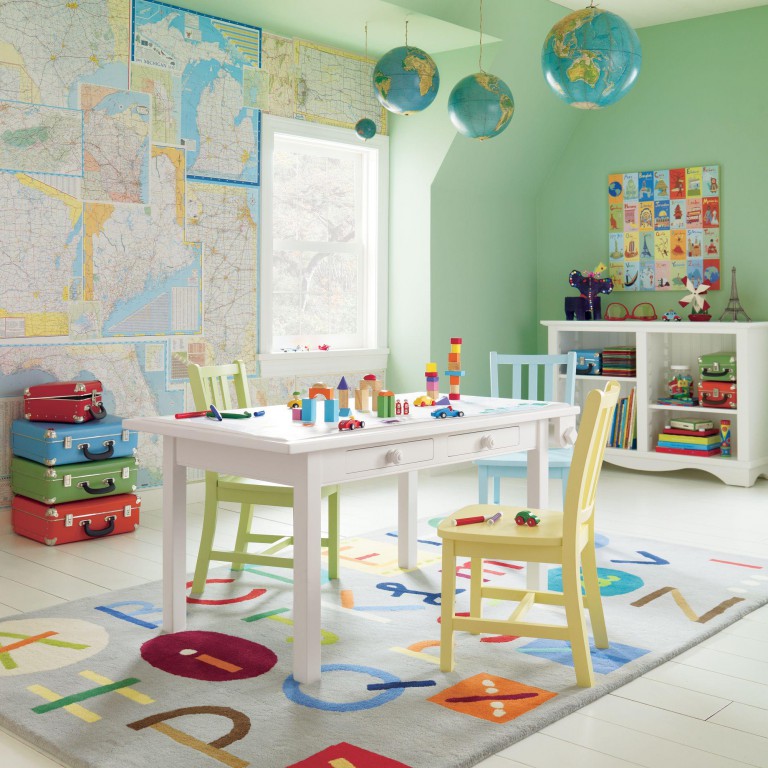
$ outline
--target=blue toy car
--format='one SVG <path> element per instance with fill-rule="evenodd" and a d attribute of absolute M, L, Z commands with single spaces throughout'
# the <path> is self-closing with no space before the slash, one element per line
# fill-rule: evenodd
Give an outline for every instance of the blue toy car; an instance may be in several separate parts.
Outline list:
<path fill-rule="evenodd" d="M 683 319 L 673 310 L 671 310 L 666 312 L 662 316 L 663 321 L 680 321 Z"/>
<path fill-rule="evenodd" d="M 444 419 L 450 417 L 464 417 L 464 411 L 454 410 L 451 405 L 446 407 L 443 407 L 431 412 L 431 416 L 435 418 L 439 418 Z"/>

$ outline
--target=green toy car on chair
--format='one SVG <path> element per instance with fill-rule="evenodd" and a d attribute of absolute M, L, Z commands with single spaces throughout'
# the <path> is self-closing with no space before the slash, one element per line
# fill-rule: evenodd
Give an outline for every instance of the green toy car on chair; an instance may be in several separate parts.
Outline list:
<path fill-rule="evenodd" d="M 523 510 L 516 515 L 515 521 L 519 526 L 526 525 L 530 527 L 534 527 L 538 525 L 540 521 L 540 518 L 532 513 L 528 510 Z"/>

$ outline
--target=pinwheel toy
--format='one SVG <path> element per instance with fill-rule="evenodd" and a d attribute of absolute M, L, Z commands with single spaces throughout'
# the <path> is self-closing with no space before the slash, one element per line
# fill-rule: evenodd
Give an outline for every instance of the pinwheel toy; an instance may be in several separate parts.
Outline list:
<path fill-rule="evenodd" d="M 684 307 L 691 304 L 691 315 L 699 315 L 706 314 L 710 306 L 704 297 L 711 285 L 702 282 L 697 285 L 687 277 L 682 277 L 682 283 L 690 293 L 679 300 L 679 304 Z"/>

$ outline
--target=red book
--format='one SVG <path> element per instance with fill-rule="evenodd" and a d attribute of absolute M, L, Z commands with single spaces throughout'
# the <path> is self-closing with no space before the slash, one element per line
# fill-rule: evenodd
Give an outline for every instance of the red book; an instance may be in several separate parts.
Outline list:
<path fill-rule="evenodd" d="M 706 437 L 720 434 L 718 429 L 712 429 L 699 431 L 699 430 L 676 429 L 674 428 L 667 427 L 663 429 L 663 434 L 676 435 L 684 435 L 698 437 Z"/>
<path fill-rule="evenodd" d="M 707 451 L 670 448 L 657 445 L 655 448 L 656 452 L 693 456 L 713 456 L 721 454 L 720 446 Z"/>

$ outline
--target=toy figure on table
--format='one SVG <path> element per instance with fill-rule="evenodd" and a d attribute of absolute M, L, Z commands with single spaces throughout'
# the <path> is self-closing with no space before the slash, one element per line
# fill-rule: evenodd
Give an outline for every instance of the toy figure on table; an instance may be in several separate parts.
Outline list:
<path fill-rule="evenodd" d="M 572 270 L 569 275 L 569 284 L 580 292 L 580 297 L 565 297 L 565 304 L 566 319 L 587 320 L 601 320 L 602 316 L 599 294 L 610 294 L 614 288 L 611 278 L 600 278 L 600 274 L 606 269 L 605 265 L 599 263 L 593 272 L 581 272 L 577 270 Z"/>

